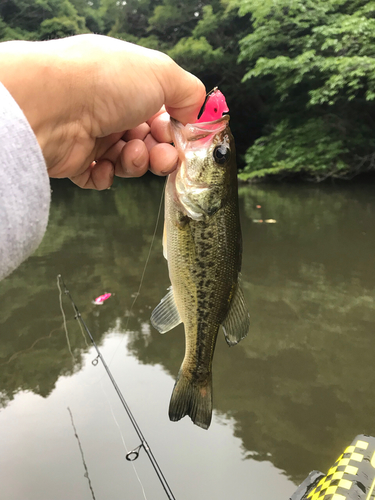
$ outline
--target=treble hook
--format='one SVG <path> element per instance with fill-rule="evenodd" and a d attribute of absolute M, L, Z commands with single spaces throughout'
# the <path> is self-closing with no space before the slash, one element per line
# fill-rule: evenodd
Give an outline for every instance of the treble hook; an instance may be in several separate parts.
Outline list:
<path fill-rule="evenodd" d="M 126 460 L 131 461 L 135 461 L 139 456 L 140 449 L 143 447 L 143 444 L 140 444 L 138 447 L 131 451 L 126 454 Z"/>

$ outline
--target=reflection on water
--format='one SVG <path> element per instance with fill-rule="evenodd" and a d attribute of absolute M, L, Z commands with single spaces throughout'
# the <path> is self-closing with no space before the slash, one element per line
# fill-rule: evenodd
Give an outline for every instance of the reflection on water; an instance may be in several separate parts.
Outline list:
<path fill-rule="evenodd" d="M 214 363 L 214 405 L 217 425 L 229 423 L 240 445 L 244 463 L 269 462 L 297 484 L 313 469 L 326 470 L 357 433 L 375 434 L 374 373 L 373 369 L 375 304 L 374 300 L 375 194 L 372 187 L 363 186 L 288 186 L 245 186 L 240 188 L 244 251 L 242 274 L 244 292 L 253 321 L 248 338 L 230 350 L 221 337 L 218 343 Z M 56 281 L 58 272 L 64 276 L 85 319 L 100 343 L 108 331 L 124 332 L 127 324 L 126 342 L 128 352 L 141 364 L 158 366 L 175 378 L 184 352 L 183 327 L 162 336 L 151 328 L 149 320 L 152 309 L 165 294 L 169 281 L 161 249 L 161 223 L 154 244 L 141 293 L 130 315 L 129 310 L 139 283 L 153 233 L 163 183 L 157 178 L 124 181 L 105 193 L 82 191 L 63 182 L 55 183 L 49 229 L 38 252 L 0 285 L 1 312 L 0 317 L 0 393 L 5 415 L 18 391 L 31 391 L 44 397 L 51 394 L 62 376 L 73 378 L 82 372 L 88 349 L 74 320 L 69 303 L 65 304 L 70 340 L 76 361 L 73 367 L 62 325 Z M 204 440 L 200 431 L 189 422 L 167 423 L 167 429 L 181 429 Z M 92 299 L 107 291 L 114 294 L 102 307 L 93 306 Z M 159 418 L 166 419 L 170 389 L 163 386 L 158 397 L 165 400 L 165 414 Z M 286 499 L 293 486 L 286 481 L 279 496 Z M 276 224 L 253 223 L 253 220 L 276 219 Z M 265 486 L 263 500 L 275 499 Z M 247 490 L 236 498 L 253 498 Z M 149 410 L 144 401 L 138 413 Z M 173 466 L 166 461 L 165 468 Z"/>

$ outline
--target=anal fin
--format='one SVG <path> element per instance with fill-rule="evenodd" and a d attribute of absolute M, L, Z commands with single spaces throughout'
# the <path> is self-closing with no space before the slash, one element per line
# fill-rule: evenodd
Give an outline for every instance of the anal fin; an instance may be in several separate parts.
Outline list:
<path fill-rule="evenodd" d="M 235 345 L 245 338 L 248 332 L 250 325 L 250 317 L 244 298 L 243 291 L 238 284 L 232 299 L 229 311 L 222 325 L 224 333 L 227 343 L 231 346 Z"/>
<path fill-rule="evenodd" d="M 178 325 L 182 322 L 175 302 L 172 287 L 167 294 L 156 307 L 153 312 L 151 316 L 151 322 L 154 328 L 158 330 L 161 333 L 165 333 Z"/>

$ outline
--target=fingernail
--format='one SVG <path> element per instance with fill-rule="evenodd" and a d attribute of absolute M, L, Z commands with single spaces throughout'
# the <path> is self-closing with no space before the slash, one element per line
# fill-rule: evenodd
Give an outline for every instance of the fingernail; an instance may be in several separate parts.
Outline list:
<path fill-rule="evenodd" d="M 133 160 L 132 162 L 135 167 L 138 168 L 144 167 L 145 164 L 147 160 L 146 159 L 144 153 L 142 153 L 134 159 Z"/>

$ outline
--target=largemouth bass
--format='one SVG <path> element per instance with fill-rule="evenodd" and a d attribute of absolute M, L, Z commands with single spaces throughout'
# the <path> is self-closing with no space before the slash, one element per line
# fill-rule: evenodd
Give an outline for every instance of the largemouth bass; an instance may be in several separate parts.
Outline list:
<path fill-rule="evenodd" d="M 170 401 L 169 416 L 172 421 L 178 421 L 187 414 L 197 426 L 208 429 L 212 416 L 212 363 L 217 336 L 221 324 L 227 342 L 231 347 L 246 336 L 249 328 L 249 316 L 239 282 L 242 249 L 238 202 L 237 172 L 234 140 L 229 127 L 229 116 L 225 115 L 214 121 L 184 125 L 171 118 L 172 132 L 180 160 L 177 170 L 168 176 L 165 197 L 165 220 L 163 242 L 163 252 L 168 262 L 169 275 L 172 287 L 152 313 L 151 322 L 162 334 L 183 322 L 185 330 L 185 355 Z"/>

